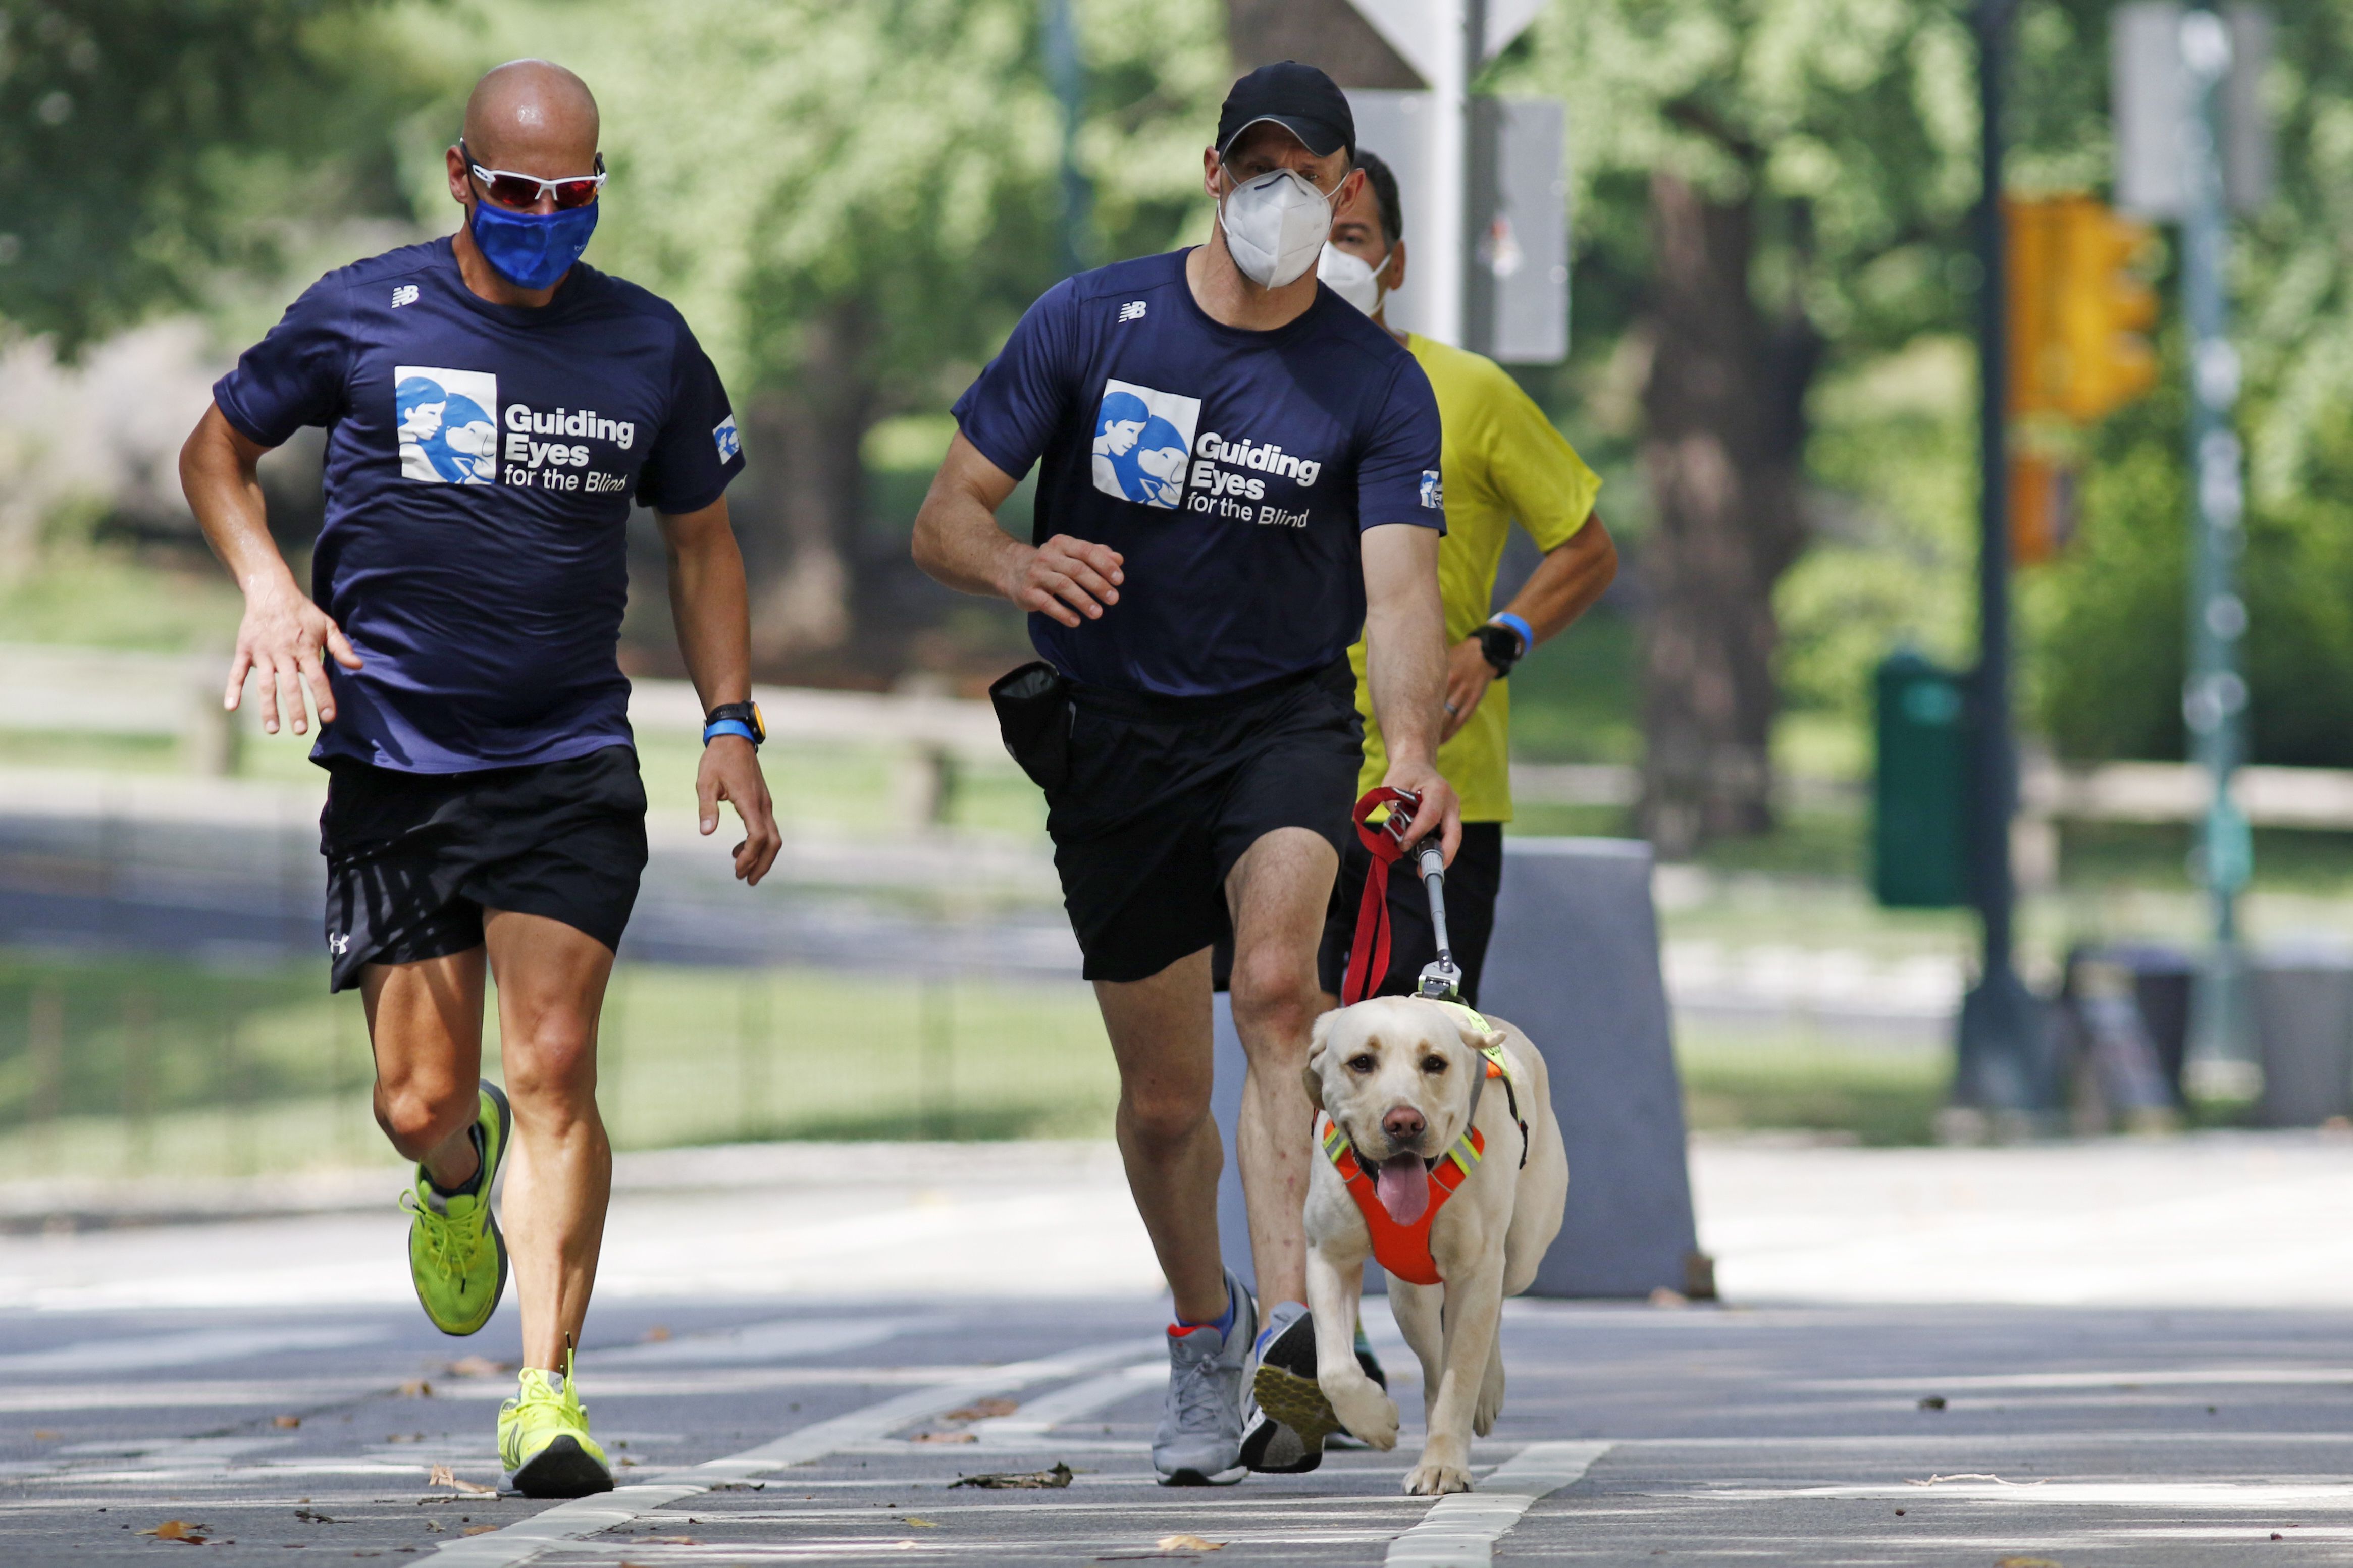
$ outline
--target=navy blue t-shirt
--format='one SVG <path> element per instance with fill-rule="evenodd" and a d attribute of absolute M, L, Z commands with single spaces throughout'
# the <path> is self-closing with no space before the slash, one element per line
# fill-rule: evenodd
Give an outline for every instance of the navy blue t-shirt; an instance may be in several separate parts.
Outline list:
<path fill-rule="evenodd" d="M 716 373 L 678 310 L 646 289 L 576 264 L 546 308 L 502 307 L 467 289 L 447 237 L 359 261 L 316 282 L 213 389 L 223 416 L 250 440 L 275 447 L 305 425 L 326 426 L 324 523 L 314 552 L 312 598 L 335 619 L 365 665 L 355 672 L 327 663 L 339 710 L 311 754 L 431 774 L 546 763 L 630 742 L 627 683 L 615 657 L 627 594 L 625 528 L 632 500 L 673 515 L 712 505 L 744 465 L 734 419 Z"/>
<path fill-rule="evenodd" d="M 1034 612 L 1029 618 L 1033 646 L 1065 676 L 1092 686 L 1176 696 L 1227 694 L 1323 667 L 1342 657 L 1359 634 L 1366 608 L 1358 542 L 1362 529 L 1403 522 L 1443 530 L 1440 417 L 1429 382 L 1409 352 L 1363 313 L 1324 287 L 1303 315 L 1276 331 L 1247 331 L 1217 323 L 1193 300 L 1181 251 L 1124 262 L 1070 279 L 1041 296 L 954 410 L 963 434 L 991 463 L 1018 479 L 1041 458 L 1032 540 L 1063 534 L 1112 546 L 1125 559 L 1119 602 L 1074 629 Z"/>

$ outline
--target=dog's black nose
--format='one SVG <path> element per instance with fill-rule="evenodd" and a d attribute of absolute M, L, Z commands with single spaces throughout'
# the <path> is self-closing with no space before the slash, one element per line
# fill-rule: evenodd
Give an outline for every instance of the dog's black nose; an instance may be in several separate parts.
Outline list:
<path fill-rule="evenodd" d="M 1425 1130 L 1426 1122 L 1420 1112 L 1409 1106 L 1398 1106 L 1388 1111 L 1384 1116 L 1382 1124 L 1385 1131 L 1393 1139 L 1402 1142 L 1419 1138 Z"/>

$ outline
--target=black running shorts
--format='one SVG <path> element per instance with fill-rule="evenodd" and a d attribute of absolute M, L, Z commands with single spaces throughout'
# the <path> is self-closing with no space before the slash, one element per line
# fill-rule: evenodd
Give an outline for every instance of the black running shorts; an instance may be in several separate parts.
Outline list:
<path fill-rule="evenodd" d="M 1230 930 L 1223 883 L 1235 864 L 1258 838 L 1285 826 L 1310 828 L 1337 847 L 1348 836 L 1362 742 L 1352 674 L 1345 658 L 1324 670 L 1231 696 L 1182 699 L 1138 695 L 1073 685 L 1068 778 L 1049 795 L 1049 828 L 1069 912 L 1090 981 L 1140 981 L 1214 943 Z"/>
<path fill-rule="evenodd" d="M 617 744 L 578 758 L 535 765 L 449 774 L 414 773 L 337 761 L 322 819 L 322 852 L 329 863 L 325 928 L 332 961 L 332 990 L 354 988 L 364 965 L 409 963 L 480 946 L 485 909 L 538 915 L 562 921 L 615 949 L 629 919 L 647 860 L 646 801 L 634 749 Z"/>
<path fill-rule="evenodd" d="M 1482 971 L 1493 931 L 1503 863 L 1503 824 L 1492 822 L 1464 822 L 1460 847 L 1443 882 L 1451 954 L 1462 973 L 1462 1001 L 1475 1009 Z M 1388 972 L 1371 989 L 1376 995 L 1415 994 L 1421 970 L 1437 957 L 1428 895 L 1409 858 L 1392 866 L 1387 899 L 1391 924 L 1391 955 Z M 1329 908 L 1318 960 L 1319 978 L 1326 992 L 1339 996 L 1356 934 L 1365 882 L 1373 860 L 1353 834 L 1345 847 Z"/>

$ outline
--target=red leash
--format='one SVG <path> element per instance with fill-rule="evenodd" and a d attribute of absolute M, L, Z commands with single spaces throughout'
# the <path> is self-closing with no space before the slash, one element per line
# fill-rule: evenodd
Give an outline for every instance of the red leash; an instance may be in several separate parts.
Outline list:
<path fill-rule="evenodd" d="M 1407 851 L 1402 837 L 1409 815 L 1419 805 L 1419 796 L 1382 785 L 1366 793 L 1356 805 L 1354 816 L 1357 836 L 1373 858 L 1366 881 L 1341 996 L 1344 1006 L 1363 1001 L 1388 972 L 1391 949 L 1391 923 L 1386 900 L 1391 868 Z M 1378 826 L 1367 823 L 1368 816 L 1382 806 L 1397 806 Z"/>

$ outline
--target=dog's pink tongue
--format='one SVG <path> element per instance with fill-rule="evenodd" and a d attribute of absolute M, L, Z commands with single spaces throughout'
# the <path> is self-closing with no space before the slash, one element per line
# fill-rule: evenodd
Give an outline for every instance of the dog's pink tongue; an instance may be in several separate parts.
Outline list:
<path fill-rule="evenodd" d="M 1392 1219 L 1401 1225 L 1412 1225 L 1421 1217 L 1429 1204 L 1429 1177 L 1426 1166 L 1419 1156 L 1406 1152 L 1384 1162 L 1376 1168 L 1377 1194 Z"/>

